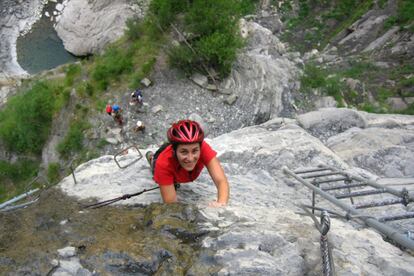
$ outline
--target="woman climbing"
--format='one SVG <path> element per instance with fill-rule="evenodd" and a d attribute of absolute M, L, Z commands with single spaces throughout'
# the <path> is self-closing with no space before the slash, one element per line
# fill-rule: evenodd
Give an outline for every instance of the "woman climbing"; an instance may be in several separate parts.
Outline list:
<path fill-rule="evenodd" d="M 208 205 L 215 207 L 225 206 L 228 202 L 229 196 L 229 185 L 223 169 L 220 162 L 216 156 L 216 152 L 204 140 L 204 132 L 197 122 L 189 120 L 181 120 L 171 126 L 167 132 L 168 143 L 160 147 L 155 154 L 150 151 L 145 155 L 151 167 L 154 181 L 159 185 L 162 198 L 165 203 L 171 203 L 177 201 L 175 186 L 180 183 L 187 183 L 196 180 L 205 166 L 217 188 L 217 199 Z"/>

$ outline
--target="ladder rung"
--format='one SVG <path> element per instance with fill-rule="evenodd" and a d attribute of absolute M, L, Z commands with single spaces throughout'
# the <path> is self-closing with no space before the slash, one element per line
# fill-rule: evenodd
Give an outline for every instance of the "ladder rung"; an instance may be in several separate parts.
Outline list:
<path fill-rule="evenodd" d="M 404 203 L 404 200 L 402 199 L 387 199 L 389 200 L 381 201 L 376 201 L 365 203 L 355 204 L 354 207 L 356 209 L 361 209 L 375 207 L 398 204 L 403 203 Z"/>
<path fill-rule="evenodd" d="M 342 189 L 358 187 L 365 186 L 368 184 L 364 183 L 355 183 L 357 184 L 343 185 L 334 187 L 330 187 L 324 188 L 321 190 L 326 191 Z"/>
<path fill-rule="evenodd" d="M 320 177 L 324 176 L 337 175 L 341 175 L 341 173 L 337 172 L 328 172 L 326 173 L 316 174 L 304 176 L 300 176 L 301 178 L 306 179 Z"/>
<path fill-rule="evenodd" d="M 334 178 L 325 180 L 315 181 L 317 180 L 313 181 L 312 180 L 312 184 L 319 184 L 333 182 L 341 181 L 346 180 L 350 180 L 349 178 L 345 177 L 340 177 L 338 178 Z"/>
<path fill-rule="evenodd" d="M 322 171 L 331 170 L 328 168 L 312 168 L 310 169 L 305 169 L 294 171 L 295 174 L 299 174 L 313 172 Z"/>
<path fill-rule="evenodd" d="M 402 214 L 391 216 L 387 216 L 378 218 L 379 221 L 382 222 L 398 220 L 413 218 L 414 218 L 414 212 L 407 212 L 409 213 Z"/>
<path fill-rule="evenodd" d="M 340 194 L 334 195 L 337 199 L 341 199 L 345 198 L 354 197 L 370 195 L 385 193 L 385 191 L 381 190 L 368 190 L 366 191 L 354 192 L 346 194 Z"/>

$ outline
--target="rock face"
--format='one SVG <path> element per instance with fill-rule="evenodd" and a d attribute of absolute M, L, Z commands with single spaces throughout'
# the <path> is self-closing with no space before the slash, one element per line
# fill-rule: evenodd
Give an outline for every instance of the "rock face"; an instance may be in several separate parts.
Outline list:
<path fill-rule="evenodd" d="M 367 169 L 376 174 L 385 177 L 414 177 L 414 125 L 413 116 L 397 115 L 387 117 L 383 115 L 365 114 L 367 125 L 366 129 L 355 127 L 335 136 L 329 138 L 326 145 L 349 164 L 359 167 Z M 364 117 L 364 113 L 359 113 Z"/>
<path fill-rule="evenodd" d="M 98 53 L 109 43 L 114 41 L 123 35 L 125 27 L 125 23 L 128 18 L 135 16 L 143 17 L 147 5 L 147 1 L 140 1 L 136 4 L 129 0 L 119 0 L 115 1 L 107 0 L 96 0 L 92 1 L 76 0 L 70 0 L 65 7 L 55 27 L 59 37 L 62 39 L 66 50 L 77 56 L 82 56 L 90 54 Z"/>
<path fill-rule="evenodd" d="M 328 144 L 331 148 L 299 126 L 298 120 L 277 118 L 263 124 L 244 128 L 225 134 L 208 141 L 217 152 L 227 175 L 231 186 L 231 200 L 228 207 L 216 209 L 206 207 L 208 201 L 214 200 L 216 191 L 209 175 L 205 170 L 195 183 L 182 185 L 178 192 L 179 201 L 188 204 L 196 204 L 205 218 L 201 225 L 208 233 L 202 240 L 202 248 L 210 252 L 213 261 L 220 266 L 219 275 L 321 275 L 321 261 L 319 247 L 319 234 L 310 218 L 301 216 L 296 213 L 299 203 L 309 203 L 310 191 L 298 183 L 294 183 L 282 173 L 282 166 L 287 166 L 292 169 L 313 166 L 323 162 L 354 173 L 362 170 L 350 169 L 349 165 L 341 158 L 343 154 L 333 143 L 342 135 L 349 135 L 355 132 L 356 127 L 344 130 L 330 138 Z M 330 231 L 328 235 L 332 245 L 336 272 L 340 275 L 406 275 L 414 273 L 411 256 L 383 240 L 379 234 L 369 229 L 354 228 L 349 222 L 332 219 Z M 147 162 L 142 159 L 125 169 L 118 169 L 112 156 L 104 156 L 79 166 L 75 172 L 79 184 L 74 184 L 71 176 L 64 179 L 59 186 L 66 194 L 80 198 L 94 197 L 102 200 L 154 186 Z M 396 128 L 392 135 L 381 135 L 382 143 L 399 147 L 413 154 L 409 135 L 402 135 Z M 160 202 L 161 198 L 158 192 L 150 192 L 120 203 L 130 205 Z M 355 113 L 364 119 L 366 128 L 358 131 L 378 130 L 378 126 L 386 117 L 374 118 L 363 113 Z M 136 152 L 129 152 L 120 158 L 120 162 L 130 163 L 137 157 Z M 402 117 L 393 119 L 409 126 L 413 116 L 407 116 L 406 120 Z M 375 166 L 368 162 L 366 169 L 375 171 Z M 201 258 L 193 263 L 193 268 L 202 263 Z M 318 123 L 315 118 L 315 125 L 321 125 L 324 129 L 323 119 Z M 354 117 L 354 112 L 349 111 L 346 116 Z M 398 133 L 402 138 L 394 137 Z M 375 123 L 377 127 L 371 127 Z"/>
<path fill-rule="evenodd" d="M 254 22 L 241 21 L 241 32 L 244 37 L 248 38 L 248 44 L 244 53 L 240 54 L 230 76 L 224 82 L 222 89 L 227 90 L 232 90 L 237 96 L 237 100 L 236 105 L 242 110 L 251 115 L 251 123 L 261 123 L 275 117 L 291 106 L 290 97 L 291 88 L 289 84 L 295 78 L 298 71 L 293 61 L 289 59 L 289 55 L 286 55 L 285 45 L 269 30 Z"/>
<path fill-rule="evenodd" d="M 334 108 L 324 108 L 317 111 L 310 112 L 302 115 L 298 115 L 298 120 L 302 127 L 306 129 L 315 136 L 319 138 L 326 138 L 331 136 L 342 132 L 350 128 L 354 127 L 365 128 L 366 124 L 364 117 L 357 111 L 349 109 L 341 108 L 342 109 Z"/>

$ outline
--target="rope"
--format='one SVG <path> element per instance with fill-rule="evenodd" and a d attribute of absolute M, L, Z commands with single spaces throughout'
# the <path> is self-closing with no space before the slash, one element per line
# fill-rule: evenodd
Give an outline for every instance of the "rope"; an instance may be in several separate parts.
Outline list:
<path fill-rule="evenodd" d="M 153 191 L 151 190 L 159 189 L 159 187 L 155 187 L 150 189 L 145 189 L 139 192 L 132 194 L 126 194 L 119 197 L 107 200 L 92 204 L 83 206 L 81 207 L 85 209 L 89 208 L 94 209 L 102 207 L 116 202 L 121 200 L 125 200 L 135 196 L 137 196 L 146 192 Z"/>
<path fill-rule="evenodd" d="M 320 241 L 320 245 L 322 261 L 322 268 L 324 276 L 331 276 L 335 275 L 335 271 L 334 267 L 332 251 L 328 241 L 328 237 L 327 234 L 330 228 L 330 222 L 329 213 L 327 210 L 321 209 L 320 222 L 319 222 L 314 214 L 307 209 L 310 208 L 314 208 L 310 206 L 302 205 L 300 206 L 312 219 L 316 227 L 321 234 Z"/>

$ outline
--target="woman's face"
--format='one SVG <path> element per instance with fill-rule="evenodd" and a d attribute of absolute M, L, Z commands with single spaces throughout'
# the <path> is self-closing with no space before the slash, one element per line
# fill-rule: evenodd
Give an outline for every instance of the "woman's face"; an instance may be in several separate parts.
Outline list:
<path fill-rule="evenodd" d="M 196 165 L 198 160 L 199 160 L 201 150 L 200 148 L 200 144 L 198 143 L 193 143 L 191 144 L 182 144 L 178 145 L 176 152 L 176 156 L 180 165 L 187 171 L 192 171 Z"/>

